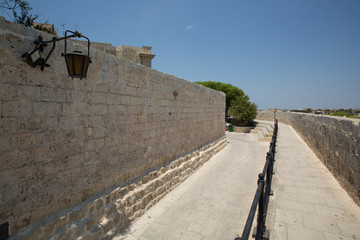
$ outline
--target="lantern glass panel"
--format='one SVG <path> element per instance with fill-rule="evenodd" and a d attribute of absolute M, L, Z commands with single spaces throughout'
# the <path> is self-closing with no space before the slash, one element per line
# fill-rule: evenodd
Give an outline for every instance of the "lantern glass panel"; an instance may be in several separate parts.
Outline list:
<path fill-rule="evenodd" d="M 68 73 L 70 77 L 71 76 L 74 75 L 73 62 L 72 56 L 70 54 L 66 54 L 68 55 L 65 55 L 66 64 L 68 69 Z"/>
<path fill-rule="evenodd" d="M 74 67 L 75 67 L 74 70 L 74 75 L 81 76 L 82 76 L 83 71 L 84 57 L 79 55 L 73 55 Z"/>
<path fill-rule="evenodd" d="M 31 53 L 31 59 L 33 63 L 35 63 L 39 61 L 40 61 L 41 57 L 40 52 L 39 51 L 35 51 L 32 55 Z"/>
<path fill-rule="evenodd" d="M 90 58 L 88 56 L 77 54 L 66 54 L 65 59 L 66 59 L 66 63 L 68 68 L 68 72 L 70 77 L 81 78 L 86 78 L 87 70 L 88 70 L 88 66 L 90 62 Z"/>

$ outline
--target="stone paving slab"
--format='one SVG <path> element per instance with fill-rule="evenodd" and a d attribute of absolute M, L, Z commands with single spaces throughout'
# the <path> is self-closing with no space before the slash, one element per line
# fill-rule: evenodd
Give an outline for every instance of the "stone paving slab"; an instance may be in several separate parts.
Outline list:
<path fill-rule="evenodd" d="M 268 143 L 258 142 L 255 135 L 238 133 L 227 133 L 228 145 L 225 149 L 217 154 L 200 169 L 158 203 L 134 223 L 113 239 L 118 240 L 129 240 L 138 239 L 142 240 L 161 239 L 233 239 L 237 236 L 241 235 L 256 188 L 257 174 L 262 170 L 268 148 Z M 271 197 L 267 221 L 267 225 L 270 229 L 270 239 L 289 240 L 303 239 L 338 240 L 360 239 L 360 209 L 341 187 L 332 175 L 295 131 L 289 125 L 279 124 L 279 132 L 273 184 L 274 196 Z"/>
<path fill-rule="evenodd" d="M 192 240 L 203 239 L 230 240 L 241 234 L 256 190 L 258 173 L 262 171 L 265 161 L 266 153 L 269 147 L 269 143 L 263 142 L 258 142 L 255 135 L 242 133 L 226 132 L 228 144 L 222 151 L 218 153 L 196 172 L 161 200 L 146 213 L 115 238 L 115 240 L 126 240 L 139 239 L 144 240 L 157 239 L 187 239 Z"/>
<path fill-rule="evenodd" d="M 275 174 L 273 178 L 273 185 L 274 195 L 270 201 L 267 224 L 270 228 L 270 239 L 287 240 L 294 240 L 298 239 L 307 240 L 313 239 L 320 240 L 335 240 L 360 239 L 360 209 L 342 188 L 331 174 L 296 132 L 293 128 L 287 125 L 279 124 L 277 151 L 275 166 Z"/>

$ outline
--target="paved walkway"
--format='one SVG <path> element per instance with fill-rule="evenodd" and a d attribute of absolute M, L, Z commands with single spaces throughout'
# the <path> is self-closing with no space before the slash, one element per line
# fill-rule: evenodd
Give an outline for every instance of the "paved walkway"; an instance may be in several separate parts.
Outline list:
<path fill-rule="evenodd" d="M 242 233 L 242 229 L 245 223 L 257 186 L 257 175 L 262 170 L 269 145 L 267 142 L 258 142 L 255 134 L 227 133 L 227 138 L 228 144 L 225 148 L 206 163 L 196 172 L 159 202 L 121 234 L 114 239 L 118 240 L 123 239 L 159 240 L 166 239 L 187 239 L 192 240 L 203 239 L 230 240 Z"/>
<path fill-rule="evenodd" d="M 256 136 L 251 134 L 227 133 L 228 146 L 216 155 L 196 172 L 159 202 L 121 234 L 114 238 L 115 240 L 136 239 L 142 240 L 183 239 L 195 240 L 199 239 L 230 240 L 241 234 L 243 229 L 256 188 L 257 176 L 263 167 L 269 143 L 257 141 Z M 299 136 L 290 126 L 279 124 L 279 130 L 275 170 L 273 181 L 274 196 L 271 197 L 267 222 L 267 226 L 270 230 L 270 239 L 336 240 L 360 239 L 360 208 L 355 204 Z"/>
<path fill-rule="evenodd" d="M 360 209 L 350 198 L 327 169 L 294 130 L 291 126 L 279 124 L 279 129 L 276 160 L 275 167 L 275 174 L 273 178 L 273 184 L 274 196 L 271 198 L 269 210 L 268 225 L 270 228 L 270 239 L 276 239 L 280 240 L 284 239 L 295 240 L 299 239 L 304 240 L 310 239 L 323 240 L 346 240 L 360 239 Z"/>

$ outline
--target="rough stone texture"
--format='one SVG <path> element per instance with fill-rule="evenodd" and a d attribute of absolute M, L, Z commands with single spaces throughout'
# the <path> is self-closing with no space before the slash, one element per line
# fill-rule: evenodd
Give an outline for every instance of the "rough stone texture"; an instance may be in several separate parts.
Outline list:
<path fill-rule="evenodd" d="M 63 213 L 61 212 L 44 220 L 26 231 L 17 234 L 13 239 L 107 239 L 111 239 L 123 229 L 131 222 L 138 218 L 147 210 L 151 207 L 194 172 L 214 155 L 226 146 L 226 141 L 225 136 L 191 153 L 177 159 L 165 166 L 142 177 L 138 181 L 124 187 L 118 187 L 104 194 L 100 195 L 88 200 L 77 206 Z"/>
<path fill-rule="evenodd" d="M 112 55 L 126 59 L 126 60 L 134 62 L 151 68 L 152 63 L 152 59 L 156 56 L 151 53 L 151 49 L 152 47 L 147 46 L 139 47 L 125 46 L 121 46 L 115 47 L 110 44 L 95 42 L 91 42 L 91 49 L 95 49 Z M 87 47 L 88 45 L 88 41 L 72 40 L 76 43 Z"/>
<path fill-rule="evenodd" d="M 59 42 L 48 62 L 51 66 L 42 72 L 39 67 L 33 68 L 20 59 L 21 55 L 34 47 L 33 42 L 40 32 L 0 19 L 0 155 L 0 223 L 10 222 L 10 235 L 30 229 L 42 229 L 44 238 L 55 231 L 52 227 L 44 227 L 42 222 L 50 216 L 61 216 L 55 223 L 58 230 L 65 224 L 57 239 L 72 239 L 88 229 L 100 235 L 117 223 L 125 224 L 124 216 L 111 211 L 102 224 L 98 224 L 103 217 L 98 211 L 109 205 L 110 198 L 103 198 L 109 190 L 119 187 L 130 187 L 142 177 L 169 165 L 174 161 L 224 136 L 225 98 L 224 94 L 154 70 L 95 49 L 91 49 L 92 64 L 90 65 L 87 79 L 72 79 L 67 76 L 65 63 L 61 55 L 63 51 L 63 43 Z M 132 219 L 141 214 L 141 209 L 155 196 L 146 198 L 145 203 L 129 199 L 130 208 L 126 208 L 126 216 Z M 89 208 L 76 213 L 70 211 L 64 215 L 59 215 L 59 211 L 76 207 L 83 209 L 80 205 L 90 199 L 96 199 L 95 203 Z M 171 187 L 171 181 L 176 181 L 167 176 L 168 182 L 161 189 L 156 185 L 157 197 Z M 68 40 L 69 48 L 76 48 L 85 52 L 84 46 Z M 52 39 L 52 35 L 41 32 L 44 40 Z M 80 217 L 91 213 L 95 215 L 87 220 Z M 124 200 L 120 193 L 117 199 Z M 74 224 L 68 225 L 72 220 L 76 220 Z M 171 176 L 177 180 L 176 173 Z M 79 224 L 80 218 L 85 224 Z"/>
<path fill-rule="evenodd" d="M 123 46 L 120 46 L 116 47 L 116 55 L 118 56 L 148 67 L 151 67 L 151 60 L 156 56 L 152 54 L 151 53 L 151 47 L 147 46 L 143 46 L 142 48 L 137 47 Z"/>
<path fill-rule="evenodd" d="M 360 120 L 336 117 L 298 113 L 284 112 L 277 112 L 276 117 L 279 121 L 292 126 L 310 147 L 324 164 L 331 172 L 358 205 L 360 205 Z M 273 120 L 274 116 L 273 112 L 266 111 L 258 112 L 257 118 L 264 120 Z"/>

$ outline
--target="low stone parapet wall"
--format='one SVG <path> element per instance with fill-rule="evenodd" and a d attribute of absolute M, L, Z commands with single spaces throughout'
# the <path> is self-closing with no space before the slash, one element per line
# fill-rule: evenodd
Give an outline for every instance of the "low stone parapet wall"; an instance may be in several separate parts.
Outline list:
<path fill-rule="evenodd" d="M 250 131 L 255 127 L 241 127 L 233 126 L 233 132 L 244 133 L 250 133 Z"/>
<path fill-rule="evenodd" d="M 315 153 L 324 164 L 332 173 L 338 181 L 358 205 L 360 205 L 360 120 L 346 118 L 318 115 L 301 113 L 285 112 L 276 112 L 276 118 L 281 122 L 292 126 Z M 269 111 L 259 111 L 257 117 L 259 120 L 274 120 L 274 113 Z"/>

